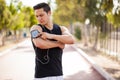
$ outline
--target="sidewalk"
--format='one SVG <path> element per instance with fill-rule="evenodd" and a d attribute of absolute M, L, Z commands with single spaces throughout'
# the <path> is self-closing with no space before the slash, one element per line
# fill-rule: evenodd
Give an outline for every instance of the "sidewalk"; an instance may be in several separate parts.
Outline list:
<path fill-rule="evenodd" d="M 15 42 L 9 42 L 5 44 L 5 45 L 0 47 L 0 56 L 4 55 L 5 54 L 11 50 L 15 48 L 21 44 L 24 40 L 29 39 L 27 38 L 23 39 L 19 40 L 21 41 Z"/>
<path fill-rule="evenodd" d="M 11 40 L 7 41 L 6 42 L 4 46 L 0 46 L 0 52 L 2 52 L 6 50 L 8 50 L 8 48 L 11 48 L 15 46 L 26 39 L 28 38 L 23 38 L 25 39 L 20 39 L 20 40 L 16 42 Z"/>
<path fill-rule="evenodd" d="M 102 52 L 93 50 L 90 46 L 85 46 L 81 43 L 78 44 L 76 44 L 76 46 L 83 50 L 92 60 L 94 60 L 97 65 L 98 65 L 113 77 L 117 80 L 120 80 L 120 65 L 117 61 L 110 59 L 110 57 L 105 55 L 104 56 Z"/>
<path fill-rule="evenodd" d="M 71 46 L 66 46 L 64 50 L 63 59 L 63 68 L 64 76 L 64 80 L 108 80 L 108 79 L 104 78 L 96 69 L 94 69 L 93 65 L 90 64 L 89 61 L 86 60 L 84 56 L 81 55 L 84 54 L 77 50 L 77 48 L 73 45 Z M 112 80 L 110 78 L 109 80 Z"/>

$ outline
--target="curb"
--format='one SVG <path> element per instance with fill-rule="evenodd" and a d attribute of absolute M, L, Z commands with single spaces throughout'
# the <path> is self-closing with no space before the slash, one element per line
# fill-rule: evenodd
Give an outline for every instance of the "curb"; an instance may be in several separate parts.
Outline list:
<path fill-rule="evenodd" d="M 94 69 L 100 73 L 106 80 L 116 80 L 111 76 L 104 70 L 99 66 L 87 55 L 86 54 L 85 52 L 80 49 L 76 47 L 74 46 L 76 45 L 71 46 L 80 53 L 88 62 L 92 65 Z"/>

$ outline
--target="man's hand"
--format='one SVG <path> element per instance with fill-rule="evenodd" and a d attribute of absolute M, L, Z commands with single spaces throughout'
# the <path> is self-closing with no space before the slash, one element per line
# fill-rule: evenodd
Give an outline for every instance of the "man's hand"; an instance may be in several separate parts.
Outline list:
<path fill-rule="evenodd" d="M 52 39 L 53 39 L 54 34 L 46 33 L 47 32 L 42 32 L 41 38 L 45 40 L 49 39 L 47 40 Z M 66 44 L 60 43 L 62 42 L 57 41 L 58 47 L 62 49 L 64 49 L 65 45 Z"/>
<path fill-rule="evenodd" d="M 48 39 L 52 39 L 52 36 L 55 34 L 45 33 L 47 32 L 42 32 L 42 34 L 41 38 L 45 40 Z"/>
<path fill-rule="evenodd" d="M 66 45 L 60 42 L 58 42 L 59 46 L 59 48 L 64 49 L 65 46 Z"/>

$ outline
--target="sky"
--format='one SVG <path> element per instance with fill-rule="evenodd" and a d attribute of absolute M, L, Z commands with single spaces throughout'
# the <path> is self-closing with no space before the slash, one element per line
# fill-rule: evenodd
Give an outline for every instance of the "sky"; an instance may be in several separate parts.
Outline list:
<path fill-rule="evenodd" d="M 41 2 L 47 2 L 47 0 L 19 0 L 22 1 L 23 5 L 27 6 L 31 6 L 31 7 Z"/>
<path fill-rule="evenodd" d="M 50 0 L 20 0 L 18 1 L 22 1 L 22 2 L 24 6 L 28 6 L 32 7 L 37 4 L 43 2 L 48 2 Z M 51 10 L 54 10 L 56 6 L 55 4 L 55 0 L 51 0 Z M 11 0 L 6 0 L 6 3 L 9 4 Z"/>
<path fill-rule="evenodd" d="M 49 0 L 20 0 L 18 1 L 22 1 L 23 5 L 32 7 L 37 4 L 41 2 L 47 2 Z M 56 5 L 54 4 L 55 0 L 51 0 L 53 6 Z M 5 1 L 9 4 L 11 0 L 7 0 Z"/>

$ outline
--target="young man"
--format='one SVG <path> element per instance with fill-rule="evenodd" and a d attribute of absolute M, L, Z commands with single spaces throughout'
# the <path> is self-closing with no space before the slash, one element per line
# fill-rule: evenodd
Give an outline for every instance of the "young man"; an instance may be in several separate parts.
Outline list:
<path fill-rule="evenodd" d="M 49 5 L 46 3 L 39 3 L 33 7 L 34 9 L 35 14 L 37 21 L 38 19 L 38 23 L 37 25 L 33 25 L 30 31 L 31 31 L 31 37 L 32 41 L 36 56 L 35 63 L 36 64 L 35 69 L 35 80 L 63 80 L 62 61 L 62 55 L 65 44 L 73 44 L 74 42 L 73 36 L 71 35 L 67 29 L 63 26 L 58 26 L 57 24 L 53 24 L 51 18 L 51 11 Z"/>

